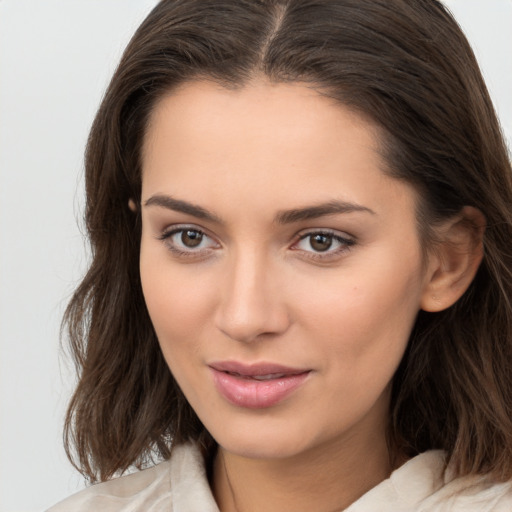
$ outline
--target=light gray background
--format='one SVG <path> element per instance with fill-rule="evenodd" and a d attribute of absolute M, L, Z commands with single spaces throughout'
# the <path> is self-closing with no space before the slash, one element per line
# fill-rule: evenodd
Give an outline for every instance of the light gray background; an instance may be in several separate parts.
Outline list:
<path fill-rule="evenodd" d="M 59 348 L 59 327 L 63 309 L 87 262 L 85 246 L 78 224 L 83 201 L 82 156 L 88 130 L 102 95 L 124 47 L 132 33 L 157 0 L 0 0 L 0 512 L 38 512 L 84 486 L 81 478 L 66 460 L 62 447 L 61 434 L 64 409 L 73 384 L 72 367 Z M 512 144 L 512 0 L 446 0 L 475 48 L 501 119 L 510 148 Z"/>

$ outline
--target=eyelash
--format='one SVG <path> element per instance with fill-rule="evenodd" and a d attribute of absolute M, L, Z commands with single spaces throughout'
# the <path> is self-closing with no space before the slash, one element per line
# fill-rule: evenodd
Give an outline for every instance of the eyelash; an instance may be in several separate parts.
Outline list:
<path fill-rule="evenodd" d="M 315 236 L 325 236 L 330 238 L 331 242 L 335 242 L 340 245 L 337 249 L 333 250 L 329 247 L 324 251 L 309 251 L 303 250 L 304 257 L 316 261 L 328 261 L 339 257 L 350 250 L 356 243 L 355 238 L 342 236 L 336 231 L 327 229 L 304 232 L 298 235 L 298 240 L 292 244 L 291 250 L 300 251 L 297 247 L 302 241 Z M 182 225 L 176 226 L 162 233 L 157 239 L 163 242 L 170 251 L 176 256 L 182 258 L 196 258 L 211 250 L 213 247 L 201 248 L 196 250 L 191 248 L 187 250 L 180 249 L 172 241 L 172 236 L 189 231 L 199 234 L 203 239 L 198 243 L 202 243 L 204 237 L 211 240 L 214 240 L 201 229 L 190 225 Z M 219 244 L 215 242 L 215 245 L 219 246 Z"/>
<path fill-rule="evenodd" d="M 309 231 L 299 235 L 299 240 L 292 245 L 292 250 L 301 250 L 299 249 L 293 249 L 301 242 L 309 238 L 311 243 L 312 237 L 320 235 L 329 237 L 332 242 L 336 242 L 341 245 L 337 249 L 331 250 L 330 246 L 326 251 L 304 251 L 307 258 L 318 261 L 327 261 L 338 258 L 343 254 L 351 250 L 352 247 L 356 244 L 356 240 L 352 237 L 346 236 L 341 236 L 337 231 L 326 229 L 321 230 Z"/>
<path fill-rule="evenodd" d="M 178 257 L 185 257 L 183 258 L 191 257 L 197 257 L 212 248 L 202 248 L 195 250 L 190 248 L 187 250 L 179 249 L 172 241 L 173 236 L 181 233 L 183 237 L 183 232 L 189 231 L 197 233 L 201 236 L 214 240 L 201 229 L 188 225 L 183 225 L 181 226 L 176 226 L 171 229 L 165 231 L 159 236 L 157 238 L 162 241 L 171 252 Z"/>

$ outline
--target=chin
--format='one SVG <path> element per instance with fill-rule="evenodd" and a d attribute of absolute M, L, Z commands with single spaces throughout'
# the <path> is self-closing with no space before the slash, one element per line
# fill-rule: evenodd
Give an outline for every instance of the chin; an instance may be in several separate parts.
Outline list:
<path fill-rule="evenodd" d="M 288 442 L 285 446 L 282 442 L 267 442 L 260 440 L 251 439 L 250 441 L 234 440 L 229 439 L 224 443 L 217 443 L 226 451 L 241 457 L 249 459 L 273 460 L 278 459 L 284 459 L 296 456 L 302 452 L 301 447 L 299 443 L 292 443 Z"/>
<path fill-rule="evenodd" d="M 209 431 L 220 447 L 229 452 L 241 457 L 253 459 L 283 459 L 296 456 L 308 449 L 308 443 L 303 433 L 296 431 L 288 425 L 275 426 L 271 425 L 266 426 L 266 428 L 261 426 L 261 422 L 255 422 L 255 425 L 244 428 L 236 428 L 232 425 L 227 429 L 225 424 L 217 431 Z"/>

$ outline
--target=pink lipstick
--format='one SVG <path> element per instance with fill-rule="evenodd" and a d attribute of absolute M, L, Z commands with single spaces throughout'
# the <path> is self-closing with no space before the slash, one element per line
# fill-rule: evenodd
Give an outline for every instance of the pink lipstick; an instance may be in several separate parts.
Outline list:
<path fill-rule="evenodd" d="M 212 371 L 214 383 L 217 389 L 224 398 L 234 405 L 246 408 L 258 409 L 270 407 L 277 404 L 286 398 L 304 383 L 310 373 L 310 370 L 292 368 L 270 363 L 264 363 L 249 365 L 231 361 L 212 363 L 209 367 Z"/>

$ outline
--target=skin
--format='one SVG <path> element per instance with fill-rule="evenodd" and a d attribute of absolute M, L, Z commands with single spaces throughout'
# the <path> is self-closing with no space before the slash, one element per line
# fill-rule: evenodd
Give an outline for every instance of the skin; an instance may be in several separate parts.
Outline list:
<path fill-rule="evenodd" d="M 271 84 L 259 79 L 238 90 L 228 90 L 210 82 L 189 82 L 158 102 L 147 129 L 143 154 L 141 276 L 147 306 L 167 363 L 192 407 L 219 445 L 211 487 L 222 511 L 289 510 L 341 510 L 388 476 L 392 469 L 385 437 L 392 377 L 403 355 L 416 315 L 421 308 L 436 311 L 449 306 L 465 291 L 479 263 L 478 249 L 464 259 L 458 252 L 440 249 L 427 262 L 423 260 L 415 213 L 418 197 L 410 185 L 387 176 L 378 150 L 378 129 L 354 113 L 300 84 Z M 307 380 L 287 398 L 272 407 L 251 410 L 231 404 L 215 388 L 209 366 L 214 361 L 269 362 L 310 370 Z M 283 212 L 335 202 L 347 202 L 365 209 L 333 213 L 283 222 Z M 440 231 L 442 236 L 472 247 L 480 247 L 456 219 Z M 312 234 L 322 234 L 333 243 L 327 250 L 317 251 Z M 182 237 L 184 227 L 201 239 L 198 247 L 187 246 L 191 239 Z M 169 197 L 210 212 L 207 219 L 198 211 L 170 201 Z"/>

